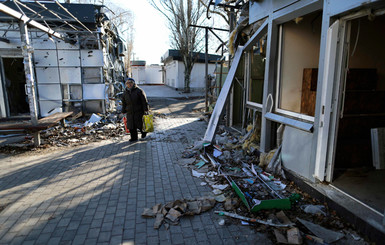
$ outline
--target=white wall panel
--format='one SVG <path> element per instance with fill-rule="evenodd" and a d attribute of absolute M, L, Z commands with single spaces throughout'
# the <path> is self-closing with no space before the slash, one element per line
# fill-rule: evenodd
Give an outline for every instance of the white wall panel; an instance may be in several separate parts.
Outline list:
<path fill-rule="evenodd" d="M 40 67 L 57 66 L 58 64 L 57 59 L 57 55 L 56 50 L 35 50 L 34 53 L 34 62 L 36 67 Z"/>
<path fill-rule="evenodd" d="M 105 99 L 105 91 L 106 87 L 105 84 L 83 84 L 83 99 L 86 100 L 100 100 Z"/>
<path fill-rule="evenodd" d="M 39 100 L 60 100 L 62 99 L 61 90 L 60 84 L 49 84 L 45 85 L 38 85 L 38 90 Z"/>
<path fill-rule="evenodd" d="M 40 109 L 40 115 L 43 117 L 45 117 L 57 112 L 62 112 L 62 101 L 39 101 Z"/>
<path fill-rule="evenodd" d="M 62 49 L 66 50 L 68 49 L 73 50 L 77 50 L 79 49 L 79 45 L 77 43 L 73 44 L 67 43 L 62 40 L 57 40 L 56 45 L 57 43 L 57 49 Z"/>
<path fill-rule="evenodd" d="M 59 66 L 80 66 L 80 54 L 78 50 L 58 50 L 58 54 Z"/>
<path fill-rule="evenodd" d="M 61 82 L 63 84 L 81 84 L 81 68 L 79 67 L 61 67 L 59 68 L 60 72 L 60 76 Z"/>
<path fill-rule="evenodd" d="M 53 39 L 45 38 L 40 38 L 38 39 L 32 39 L 31 44 L 34 50 L 35 49 L 52 50 L 56 49 L 56 44 L 54 40 Z"/>
<path fill-rule="evenodd" d="M 11 43 L 1 42 L 0 43 L 0 49 L 20 49 L 21 47 L 21 41 L 20 37 L 14 37 L 10 38 L 4 37 L 7 38 L 10 42 Z M 1 37 L 3 33 L 1 31 L 0 33 Z"/>
<path fill-rule="evenodd" d="M 57 67 L 44 67 L 46 68 L 41 67 L 37 67 L 36 70 L 36 79 L 38 84 L 47 83 L 60 83 L 60 81 Z"/>
<path fill-rule="evenodd" d="M 103 65 L 103 51 L 101 50 L 81 50 L 81 54 L 82 66 L 85 67 L 102 67 Z"/>

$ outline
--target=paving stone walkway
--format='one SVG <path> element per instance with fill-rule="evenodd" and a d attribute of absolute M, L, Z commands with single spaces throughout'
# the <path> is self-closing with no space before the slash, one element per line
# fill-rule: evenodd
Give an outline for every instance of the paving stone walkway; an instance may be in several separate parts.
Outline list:
<path fill-rule="evenodd" d="M 7 205 L 0 215 L 0 244 L 7 244 L 273 244 L 264 233 L 258 233 L 249 227 L 232 224 L 221 226 L 217 223 L 220 218 L 212 210 L 200 215 L 182 218 L 180 224 L 166 230 L 163 225 L 158 231 L 153 228 L 154 219 L 145 219 L 141 217 L 143 209 L 159 203 L 165 203 L 183 198 L 203 197 L 211 192 L 210 187 L 200 185 L 201 181 L 191 176 L 191 172 L 177 163 L 184 149 L 203 136 L 207 124 L 194 118 L 156 118 L 156 132 L 149 135 L 148 139 L 132 143 L 128 143 L 128 137 L 118 140 L 107 140 L 79 147 L 62 149 L 44 153 L 2 158 L 0 166 L 0 205 Z"/>

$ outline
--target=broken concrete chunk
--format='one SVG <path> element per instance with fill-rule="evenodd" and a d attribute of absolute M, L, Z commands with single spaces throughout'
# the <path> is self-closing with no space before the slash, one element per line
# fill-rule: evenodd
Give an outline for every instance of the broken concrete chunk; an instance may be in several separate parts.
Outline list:
<path fill-rule="evenodd" d="M 216 202 L 214 198 L 207 198 L 200 200 L 201 204 L 201 212 L 205 212 L 209 210 L 214 207 L 214 206 Z"/>
<path fill-rule="evenodd" d="M 343 237 L 344 237 L 344 234 L 327 229 L 321 226 L 299 218 L 296 219 L 300 222 L 315 235 L 320 238 L 324 240 L 327 243 L 332 243 L 339 240 Z"/>
<path fill-rule="evenodd" d="M 279 211 L 281 212 L 276 213 L 276 217 L 277 217 L 281 224 L 292 224 L 291 220 L 289 219 L 283 211 Z"/>
<path fill-rule="evenodd" d="M 221 195 L 215 196 L 215 199 L 216 201 L 221 203 L 226 201 L 227 198 L 222 194 Z"/>
<path fill-rule="evenodd" d="M 192 215 L 201 213 L 201 206 L 199 201 L 194 201 L 190 202 L 187 202 L 188 208 L 187 213 L 186 211 L 186 215 Z"/>
<path fill-rule="evenodd" d="M 156 204 L 156 205 L 152 207 L 152 211 L 153 209 L 154 214 L 161 213 L 162 205 L 163 204 Z"/>
<path fill-rule="evenodd" d="M 180 216 L 181 218 L 182 214 L 180 212 L 173 208 L 171 208 L 168 213 L 165 217 L 170 220 L 170 221 L 174 223 L 177 222 L 178 222 Z"/>
<path fill-rule="evenodd" d="M 159 229 L 159 228 L 162 224 L 164 220 L 164 215 L 159 213 L 156 215 L 155 223 L 154 221 L 154 227 L 155 229 Z"/>
<path fill-rule="evenodd" d="M 227 211 L 233 210 L 238 204 L 238 199 L 234 198 L 230 198 L 226 200 L 224 205 L 224 209 Z"/>
<path fill-rule="evenodd" d="M 289 229 L 287 232 L 287 238 L 288 244 L 302 244 L 302 236 L 300 234 L 299 229 L 294 227 L 294 228 Z"/>
<path fill-rule="evenodd" d="M 225 190 L 229 185 L 227 184 L 221 185 L 217 184 L 219 185 L 211 185 L 212 188 L 221 190 Z"/>
<path fill-rule="evenodd" d="M 147 218 L 154 218 L 156 215 L 156 213 L 154 213 L 153 209 L 145 208 L 144 209 L 141 215 L 141 216 Z"/>
<path fill-rule="evenodd" d="M 288 241 L 284 234 L 279 230 L 278 229 L 274 229 L 274 233 L 276 238 L 276 242 L 279 243 L 288 244 Z"/>

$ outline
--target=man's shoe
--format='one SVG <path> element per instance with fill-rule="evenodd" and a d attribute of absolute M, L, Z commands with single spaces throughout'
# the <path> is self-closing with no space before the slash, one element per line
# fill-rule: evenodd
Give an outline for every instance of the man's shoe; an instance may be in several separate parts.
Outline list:
<path fill-rule="evenodd" d="M 131 139 L 128 141 L 133 142 L 134 142 L 138 140 L 139 139 Z"/>
<path fill-rule="evenodd" d="M 147 132 L 143 132 L 141 135 L 141 138 L 145 138 L 147 134 Z"/>

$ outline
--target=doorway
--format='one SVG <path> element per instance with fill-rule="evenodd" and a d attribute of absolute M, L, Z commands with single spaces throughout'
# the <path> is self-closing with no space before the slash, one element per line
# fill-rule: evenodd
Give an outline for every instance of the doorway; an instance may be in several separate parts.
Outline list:
<path fill-rule="evenodd" d="M 340 96 L 340 112 L 338 116 L 332 185 L 361 201 L 379 213 L 383 215 L 385 204 L 385 169 L 377 168 L 373 161 L 373 129 L 385 128 L 385 45 L 385 15 L 372 17 L 364 16 L 347 21 L 345 36 L 348 44 L 346 48 L 346 68 Z"/>
<path fill-rule="evenodd" d="M 24 69 L 23 58 L 2 58 L 2 62 L 3 64 L 5 89 L 7 101 L 8 109 L 9 116 L 14 117 L 19 116 L 23 116 L 29 113 L 29 109 L 28 98 L 26 94 L 25 89 L 26 82 Z"/>

